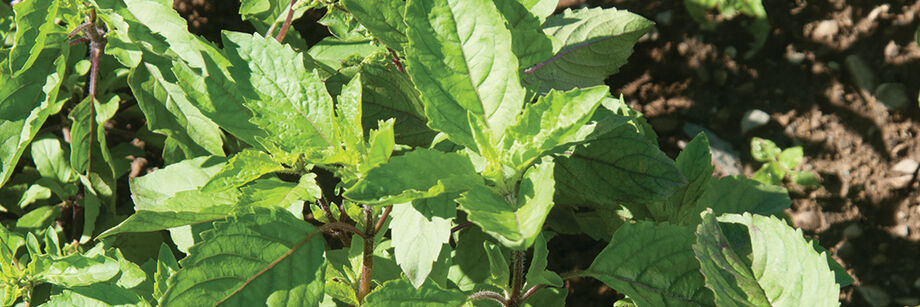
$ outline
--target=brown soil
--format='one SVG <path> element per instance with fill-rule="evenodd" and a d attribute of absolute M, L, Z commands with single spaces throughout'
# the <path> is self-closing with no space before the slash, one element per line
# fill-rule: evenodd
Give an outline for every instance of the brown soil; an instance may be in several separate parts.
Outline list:
<path fill-rule="evenodd" d="M 771 139 L 782 147 L 803 146 L 806 157 L 800 169 L 817 172 L 823 180 L 820 189 L 789 188 L 794 204 L 787 214 L 809 237 L 820 241 L 855 279 L 854 285 L 842 289 L 840 298 L 844 306 L 869 305 L 857 287 L 880 289 L 895 305 L 920 304 L 920 197 L 916 171 L 898 172 L 893 166 L 907 159 L 920 161 L 920 112 L 916 104 L 920 80 L 920 48 L 914 42 L 914 32 L 920 23 L 920 1 L 825 0 L 764 1 L 772 30 L 764 47 L 750 58 L 743 58 L 753 39 L 743 28 L 745 17 L 725 21 L 714 31 L 703 31 L 688 15 L 681 1 L 591 0 L 588 5 L 627 9 L 658 22 L 656 30 L 639 42 L 628 63 L 607 82 L 616 94 L 622 93 L 630 105 L 644 113 L 658 132 L 663 149 L 673 158 L 689 138 L 681 128 L 688 123 L 704 126 L 732 144 L 739 151 L 744 175 L 751 175 L 760 165 L 750 157 L 749 139 L 755 136 Z M 217 35 L 211 28 L 249 27 L 238 19 L 236 3 L 211 7 L 219 1 L 176 0 L 176 7 L 191 20 L 190 27 L 216 41 Z M 889 110 L 868 90 L 860 89 L 844 62 L 853 54 L 868 64 L 876 83 L 899 82 L 907 88 L 908 106 Z M 606 243 L 568 235 L 564 240 L 551 240 L 551 264 L 563 264 L 553 269 L 586 268 Z M 569 304 L 575 306 L 608 306 L 620 296 L 599 282 L 588 279 L 569 280 Z M 751 109 L 765 110 L 771 117 L 769 124 L 741 134 L 740 119 Z M 310 14 L 294 25 L 305 37 L 317 40 L 327 34 L 310 23 L 322 15 Z M 836 31 L 816 31 L 822 23 L 836 25 Z M 565 4 L 580 5 L 586 0 L 562 0 Z"/>

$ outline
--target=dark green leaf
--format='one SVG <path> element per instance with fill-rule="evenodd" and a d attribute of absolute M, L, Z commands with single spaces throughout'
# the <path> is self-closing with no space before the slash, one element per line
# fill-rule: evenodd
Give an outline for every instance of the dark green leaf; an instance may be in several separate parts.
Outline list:
<path fill-rule="evenodd" d="M 188 256 L 180 262 L 182 267 L 169 281 L 169 288 L 160 300 L 161 305 L 178 305 L 182 306 L 224 304 L 235 306 L 247 306 L 260 305 L 281 306 L 290 304 L 314 306 L 323 298 L 324 245 L 321 237 L 310 235 L 316 233 L 316 228 L 281 209 L 271 209 L 253 208 L 252 211 L 231 216 L 226 221 L 216 222 L 213 229 L 202 234 L 204 241 L 190 248 Z"/>
<path fill-rule="evenodd" d="M 524 6 L 524 1 L 496 1 L 495 3 L 499 11 L 506 20 L 512 35 L 512 50 L 520 62 L 520 67 L 525 68 L 550 58 L 553 54 L 553 43 L 550 37 L 543 32 L 541 28 L 542 19 L 546 16 L 536 16 Z M 552 1 L 541 1 L 544 3 Z"/>
<path fill-rule="evenodd" d="M 402 0 L 385 0 L 373 1 L 351 0 L 340 1 L 345 7 L 373 36 L 381 41 L 391 49 L 402 51 L 404 45 L 407 44 L 406 31 L 406 26 L 404 19 L 406 2 Z"/>
<path fill-rule="evenodd" d="M 739 175 L 732 177 L 724 177 L 712 180 L 710 188 L 706 190 L 697 203 L 696 212 L 687 212 L 697 216 L 686 216 L 681 219 L 690 222 L 686 225 L 695 225 L 699 223 L 699 213 L 708 208 L 712 208 L 715 214 L 747 212 L 764 215 L 781 215 L 785 209 L 791 205 L 791 201 L 785 189 L 779 186 L 765 185 Z"/>
<path fill-rule="evenodd" d="M 430 282 L 423 284 L 419 289 L 415 289 L 408 280 L 394 280 L 385 283 L 366 297 L 364 306 L 369 307 L 382 307 L 397 306 L 412 307 L 461 306 L 466 300 L 466 296 L 461 292 L 457 290 L 445 290 Z"/>
<path fill-rule="evenodd" d="M 686 185 L 679 188 L 664 201 L 649 204 L 648 208 L 653 217 L 658 221 L 667 221 L 677 224 L 688 222 L 681 218 L 694 216 L 699 212 L 695 212 L 697 201 L 710 186 L 714 169 L 708 139 L 705 134 L 701 132 L 681 151 L 676 160 L 676 166 L 689 181 Z"/>

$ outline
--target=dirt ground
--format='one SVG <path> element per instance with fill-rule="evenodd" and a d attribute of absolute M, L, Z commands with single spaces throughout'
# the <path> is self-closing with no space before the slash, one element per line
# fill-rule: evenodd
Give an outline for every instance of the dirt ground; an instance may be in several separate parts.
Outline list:
<path fill-rule="evenodd" d="M 818 189 L 792 188 L 790 193 L 795 203 L 788 212 L 793 222 L 810 238 L 820 241 L 855 279 L 854 285 L 842 289 L 840 299 L 844 306 L 912 306 L 920 304 L 920 196 L 917 177 L 920 158 L 920 113 L 916 102 L 920 85 L 920 49 L 914 41 L 914 32 L 920 23 L 920 1 L 765 0 L 771 30 L 765 45 L 750 58 L 744 57 L 753 39 L 742 27 L 748 20 L 742 17 L 722 21 L 715 31 L 702 30 L 689 16 L 681 1 L 591 0 L 585 5 L 624 8 L 658 22 L 656 29 L 640 41 L 633 55 L 619 73 L 607 80 L 614 93 L 622 93 L 631 106 L 644 113 L 658 132 L 663 149 L 673 158 L 690 138 L 684 131 L 686 123 L 708 128 L 737 151 L 741 173 L 749 176 L 761 166 L 750 157 L 749 141 L 755 136 L 771 139 L 781 147 L 802 146 L 806 156 L 801 169 L 817 172 L 823 183 Z M 176 7 L 191 20 L 190 25 L 200 33 L 217 34 L 208 29 L 231 26 L 246 30 L 230 6 L 213 7 L 208 0 L 176 1 Z M 551 241 L 551 262 L 560 271 L 586 267 L 607 242 L 598 242 L 580 236 Z M 619 295 L 596 280 L 570 280 L 569 306 L 609 306 Z M 767 124 L 742 133 L 741 119 L 754 108 L 765 112 L 770 116 Z M 294 26 L 310 39 L 324 36 L 323 29 L 310 24 L 320 16 L 308 15 Z M 566 5 L 579 6 L 585 1 L 562 0 Z M 721 174 L 732 173 L 726 169 L 718 169 Z"/>

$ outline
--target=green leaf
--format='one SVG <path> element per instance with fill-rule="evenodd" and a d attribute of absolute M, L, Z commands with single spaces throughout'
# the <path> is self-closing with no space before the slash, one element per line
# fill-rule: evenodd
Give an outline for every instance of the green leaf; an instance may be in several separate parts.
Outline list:
<path fill-rule="evenodd" d="M 419 288 L 424 283 L 432 269 L 434 261 L 438 258 L 443 245 L 449 242 L 451 229 L 451 222 L 457 212 L 452 198 L 442 195 L 434 198 L 414 200 L 410 203 L 394 204 L 391 215 L 393 219 L 390 224 L 392 239 L 392 245 L 395 249 L 395 260 L 414 287 Z"/>
<path fill-rule="evenodd" d="M 699 272 L 700 266 L 693 254 L 691 246 L 694 241 L 692 228 L 664 223 L 643 222 L 629 223 L 619 228 L 608 244 L 584 274 L 598 279 L 618 292 L 622 293 L 633 299 L 638 306 L 680 306 L 691 305 L 714 306 L 712 292 L 704 286 L 704 277 Z"/>
<path fill-rule="evenodd" d="M 12 77 L 18 77 L 33 66 L 38 60 L 42 50 L 47 46 L 49 40 L 53 45 L 56 39 L 61 39 L 61 36 L 53 36 L 49 38 L 49 34 L 54 33 L 59 34 L 64 32 L 63 28 L 55 24 L 55 19 L 58 18 L 59 1 L 53 0 L 31 0 L 19 5 L 14 6 L 16 30 L 13 46 L 8 58 L 10 71 L 5 73 L 12 73 Z"/>
<path fill-rule="evenodd" d="M 554 288 L 542 288 L 529 297 L 523 302 L 522 306 L 528 307 L 559 306 L 565 306 L 568 292 L 566 289 Z"/>
<path fill-rule="evenodd" d="M 547 258 L 549 253 L 546 245 L 547 241 L 543 233 L 541 233 L 536 239 L 534 243 L 534 248 L 533 255 L 526 274 L 527 285 L 524 289 L 537 285 L 549 285 L 555 287 L 563 287 L 563 281 L 559 275 L 546 269 L 547 265 Z"/>
<path fill-rule="evenodd" d="M 43 177 L 56 179 L 59 183 L 67 183 L 75 181 L 77 176 L 73 169 L 71 168 L 68 160 L 65 156 L 70 155 L 61 146 L 60 142 L 56 137 L 46 134 L 37 137 L 31 144 L 31 156 L 39 172 Z"/>
<path fill-rule="evenodd" d="M 535 2 L 533 1 L 498 1 L 494 3 L 506 21 L 512 36 L 512 50 L 520 62 L 520 67 L 525 68 L 550 58 L 553 54 L 553 43 L 550 37 L 543 33 L 541 26 L 544 16 L 536 16 L 526 7 L 524 2 Z M 541 1 L 547 3 L 552 1 Z M 539 10 L 542 8 L 535 8 Z"/>
<path fill-rule="evenodd" d="M 780 216 L 791 204 L 788 194 L 783 187 L 762 184 L 741 175 L 720 178 L 712 180 L 710 188 L 706 190 L 697 203 L 696 215 L 708 208 L 712 208 L 715 214 L 748 212 L 763 215 L 773 215 Z M 687 215 L 683 220 L 690 221 L 688 225 L 697 225 L 700 220 Z"/>
<path fill-rule="evenodd" d="M 264 179 L 257 180 L 241 188 L 242 198 L 239 204 L 245 204 L 250 206 L 265 207 L 269 207 L 290 208 L 305 201 L 312 201 L 321 197 L 321 189 L 317 184 L 315 179 L 316 175 L 311 172 L 300 177 L 298 184 L 283 181 L 276 178 Z M 297 213 L 293 212 L 296 217 Z"/>
<path fill-rule="evenodd" d="M 282 164 L 275 161 L 271 156 L 264 152 L 250 149 L 245 149 L 230 158 L 227 164 L 204 185 L 199 190 L 203 192 L 213 192 L 236 188 L 257 179 L 263 175 L 284 170 L 285 168 Z"/>
<path fill-rule="evenodd" d="M 79 254 L 73 254 L 63 257 L 56 257 L 49 255 L 45 255 L 39 256 L 36 260 L 39 264 L 37 265 L 38 279 L 61 286 L 66 287 L 84 286 L 109 280 L 119 272 L 119 265 L 117 260 L 101 255 L 97 255 L 90 257 Z"/>
<path fill-rule="evenodd" d="M 509 264 L 508 262 L 509 258 L 503 252 L 501 246 L 488 241 L 484 241 L 483 246 L 486 255 L 488 259 L 490 276 L 490 283 L 503 289 L 508 290 L 509 280 L 510 280 L 509 273 Z"/>
<path fill-rule="evenodd" d="M 287 16 L 291 2 L 290 0 L 246 0 L 241 2 L 239 13 L 244 21 L 246 20 L 268 24 L 276 23 L 279 19 L 283 21 Z M 315 1 L 309 1 L 300 0 L 294 6 L 295 10 L 292 20 L 296 20 L 301 17 L 306 10 L 314 6 Z M 311 3 L 308 5 L 303 5 L 307 3 Z"/>
<path fill-rule="evenodd" d="M 8 180 L 20 157 L 39 130 L 49 115 L 59 112 L 65 100 L 57 100 L 58 92 L 66 70 L 68 49 L 66 44 L 51 44 L 40 50 L 36 50 L 37 58 L 36 63 L 28 69 L 29 73 L 13 78 L 8 58 L 0 62 L 0 187 Z M 55 41 L 64 39 L 63 35 L 55 35 L 49 39 Z M 43 17 L 48 11 L 41 11 Z"/>
<path fill-rule="evenodd" d="M 751 141 L 751 154 L 756 161 L 763 162 L 773 161 L 781 152 L 780 148 L 771 140 L 753 137 Z"/>
<path fill-rule="evenodd" d="M 412 307 L 461 306 L 466 300 L 466 296 L 461 292 L 457 290 L 445 290 L 430 282 L 424 284 L 418 289 L 414 288 L 408 280 L 393 280 L 385 283 L 366 297 L 364 306 L 369 307 L 382 307 L 397 306 Z"/>
<path fill-rule="evenodd" d="M 422 1 L 416 0 L 407 2 L 406 17 L 408 41 L 406 63 L 407 72 L 421 93 L 430 127 L 446 133 L 454 143 L 476 149 L 465 115 L 468 111 L 484 119 L 494 139 L 500 139 L 506 127 L 512 123 L 521 110 L 525 93 L 518 76 L 518 61 L 511 49 L 511 34 L 491 0 L 452 0 Z"/>
<path fill-rule="evenodd" d="M 18 207 L 24 209 L 28 206 L 41 200 L 45 200 L 51 198 L 51 190 L 46 187 L 36 184 L 30 186 L 23 194 L 18 203 Z"/>
<path fill-rule="evenodd" d="M 397 71 L 393 66 L 365 60 L 360 69 L 362 77 L 363 93 L 362 127 L 371 127 L 373 123 L 395 117 L 395 138 L 399 144 L 428 147 L 436 133 L 428 127 L 423 108 L 418 92 L 406 74 Z M 383 61 L 388 61 L 385 53 L 376 55 Z"/>
<path fill-rule="evenodd" d="M 508 128 L 507 137 L 504 143 L 505 160 L 510 162 L 517 169 L 522 170 L 545 153 L 561 145 L 582 140 L 576 134 L 591 118 L 595 110 L 609 91 L 606 85 L 587 89 L 577 89 L 565 92 L 551 91 L 545 96 L 540 97 L 535 104 L 529 104 L 520 117 L 518 122 Z"/>
<path fill-rule="evenodd" d="M 527 70 L 525 81 L 529 83 L 539 83 L 542 92 L 552 89 L 562 90 L 598 85 L 602 85 L 607 76 L 617 72 L 619 67 L 623 65 L 632 52 L 633 46 L 641 36 L 649 32 L 655 23 L 625 10 L 592 8 L 572 11 L 568 9 L 561 14 L 550 16 L 543 24 L 544 32 L 561 42 L 561 49 L 551 58 Z"/>
<path fill-rule="evenodd" d="M 804 154 L 801 146 L 794 146 L 796 147 L 791 147 L 784 150 L 778 155 L 777 159 L 779 163 L 789 170 L 793 170 L 802 162 Z"/>
<path fill-rule="evenodd" d="M 152 33 L 160 35 L 168 45 L 169 49 L 194 68 L 205 68 L 205 58 L 216 53 L 216 49 L 201 38 L 188 32 L 188 26 L 186 20 L 179 16 L 178 12 L 172 8 L 172 2 L 167 0 L 123 0 L 128 10 L 140 23 L 149 28 Z"/>
<path fill-rule="evenodd" d="M 403 46 L 407 44 L 406 29 L 406 25 L 404 21 L 406 2 L 402 0 L 384 0 L 374 1 L 352 0 L 345 0 L 341 2 L 350 13 L 376 38 L 392 49 L 402 51 Z"/>
<path fill-rule="evenodd" d="M 681 152 L 676 159 L 676 166 L 688 180 L 687 184 L 679 188 L 663 202 L 651 203 L 648 207 L 650 212 L 656 221 L 666 221 L 676 224 L 686 225 L 684 217 L 692 217 L 699 213 L 695 211 L 698 200 L 710 186 L 714 169 L 708 139 L 704 133 L 700 132 Z"/>
<path fill-rule="evenodd" d="M 325 150 L 330 147 L 339 147 L 334 119 L 333 102 L 316 72 L 308 73 L 303 65 L 303 55 L 295 52 L 288 46 L 283 46 L 273 39 L 267 39 L 259 36 L 235 32 L 223 32 L 224 48 L 225 54 L 234 65 L 229 69 L 237 82 L 248 82 L 256 89 L 259 98 L 244 97 L 243 103 L 253 114 L 251 122 L 265 131 L 269 135 L 259 142 L 264 146 L 274 146 L 287 153 L 305 153 Z"/>
<path fill-rule="evenodd" d="M 360 203 L 378 205 L 384 205 L 408 202 L 415 199 L 435 197 L 444 193 L 461 192 L 482 181 L 481 177 L 477 174 L 468 158 L 461 154 L 455 153 L 446 153 L 419 148 L 401 156 L 391 158 L 389 162 L 369 171 L 366 177 L 357 182 L 354 186 L 344 193 L 344 197 Z"/>
<path fill-rule="evenodd" d="M 316 61 L 334 70 L 339 70 L 349 61 L 356 58 L 364 58 L 380 48 L 380 47 L 373 44 L 371 40 L 343 40 L 332 36 L 324 38 L 315 44 L 311 46 L 307 53 Z"/>
<path fill-rule="evenodd" d="M 321 237 L 313 236 L 316 228 L 281 209 L 254 208 L 250 211 L 231 216 L 225 221 L 214 223 L 215 229 L 202 233 L 203 241 L 190 248 L 189 255 L 180 262 L 182 267 L 169 281 L 169 288 L 160 300 L 161 305 L 175 305 L 182 306 L 223 304 L 247 306 L 260 305 L 280 306 L 291 304 L 314 306 L 323 298 L 324 245 Z M 215 266 L 223 269 L 214 270 Z"/>
<path fill-rule="evenodd" d="M 204 116 L 200 110 L 193 105 L 189 98 L 178 84 L 175 74 L 171 70 L 172 62 L 164 58 L 147 53 L 144 57 L 144 63 L 131 71 L 128 76 L 127 81 L 146 119 L 147 128 L 156 133 L 162 134 L 175 140 L 185 153 L 187 158 L 208 154 L 223 155 L 222 143 L 222 133 L 216 123 Z"/>
<path fill-rule="evenodd" d="M 548 214 L 553 205 L 554 182 L 553 177 L 554 163 L 546 159 L 526 171 L 519 186 L 517 195 L 511 196 L 501 196 L 482 185 L 476 185 L 470 190 L 462 194 L 461 198 L 457 200 L 463 210 L 468 213 L 468 219 L 496 239 L 505 246 L 517 250 L 525 250 L 531 246 L 539 233 Z"/>
<path fill-rule="evenodd" d="M 782 186 L 783 180 L 786 174 L 786 169 L 777 162 L 767 162 L 757 171 L 750 178 L 756 181 L 767 185 Z"/>
<path fill-rule="evenodd" d="M 35 231 L 46 228 L 54 223 L 55 221 L 61 214 L 59 208 L 55 206 L 41 206 L 30 211 L 15 221 L 16 229 L 27 231 Z"/>
<path fill-rule="evenodd" d="M 169 247 L 164 242 L 160 247 L 156 262 L 156 270 L 154 274 L 154 288 L 153 297 L 158 300 L 168 288 L 168 279 L 176 273 L 179 269 L 179 265 Z"/>
<path fill-rule="evenodd" d="M 41 305 L 50 307 L 89 306 L 115 306 L 138 307 L 152 306 L 136 293 L 124 288 L 107 284 L 94 284 L 89 286 L 73 287 L 64 290 L 59 294 L 51 296 L 47 302 Z"/>
<path fill-rule="evenodd" d="M 643 203 L 663 200 L 679 187 L 686 184 L 686 180 L 676 167 L 673 161 L 662 152 L 656 144 L 649 142 L 647 138 L 639 134 L 630 126 L 622 126 L 587 143 L 576 147 L 574 151 L 566 152 L 555 159 L 558 166 L 555 174 L 558 183 L 556 199 L 557 204 L 572 204 L 592 206 L 619 206 L 621 202 Z"/>
<path fill-rule="evenodd" d="M 490 237 L 481 231 L 478 227 L 468 227 L 459 231 L 458 237 L 452 255 L 452 264 L 449 270 L 448 277 L 457 287 L 463 291 L 472 291 L 480 284 L 485 282 L 489 277 L 491 273 L 488 257 L 483 245 Z"/>
<path fill-rule="evenodd" d="M 144 232 L 162 230 L 181 226 L 208 222 L 225 218 L 239 201 L 241 194 L 238 190 L 229 190 L 207 193 L 194 190 L 177 192 L 175 196 L 156 206 L 135 206 L 136 212 L 114 228 L 107 230 L 98 236 L 101 238 L 125 232 Z"/>
<path fill-rule="evenodd" d="M 820 180 L 814 173 L 806 171 L 794 171 L 790 173 L 791 181 L 798 185 L 807 186 L 811 186 L 816 187 L 821 185 Z"/>
<path fill-rule="evenodd" d="M 702 224 L 697 227 L 697 239 L 693 249 L 705 275 L 707 287 L 713 290 L 717 304 L 721 306 L 838 306 L 839 287 L 823 253 L 819 254 L 803 236 L 800 230 L 795 230 L 780 219 L 746 213 L 742 215 L 727 214 L 718 218 L 722 223 L 739 224 L 748 229 L 746 238 L 735 232 L 726 231 L 725 224 L 721 228 L 711 210 L 702 214 Z"/>

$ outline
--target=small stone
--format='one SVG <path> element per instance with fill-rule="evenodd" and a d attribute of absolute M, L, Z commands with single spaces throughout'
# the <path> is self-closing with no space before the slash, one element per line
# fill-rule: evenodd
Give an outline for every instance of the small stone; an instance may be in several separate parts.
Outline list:
<path fill-rule="evenodd" d="M 909 235 L 909 228 L 906 224 L 902 224 L 896 226 L 892 228 L 892 234 L 893 234 L 900 237 L 908 237 Z"/>
<path fill-rule="evenodd" d="M 793 217 L 793 221 L 796 227 L 800 228 L 807 231 L 812 231 L 817 229 L 821 227 L 821 218 L 819 213 L 814 211 L 806 211 L 797 213 Z"/>
<path fill-rule="evenodd" d="M 915 160 L 909 158 L 900 161 L 891 168 L 891 171 L 904 174 L 912 174 L 916 172 L 919 167 L 920 169 L 920 164 Z"/>
<path fill-rule="evenodd" d="M 802 63 L 805 59 L 806 58 L 806 54 L 802 52 L 795 50 L 794 46 L 790 44 L 791 45 L 787 45 L 785 56 L 786 60 L 791 63 L 794 64 L 798 64 Z"/>
<path fill-rule="evenodd" d="M 843 236 L 847 238 L 852 239 L 860 237 L 862 235 L 863 231 L 859 225 L 854 223 L 846 227 L 843 231 Z"/>
<path fill-rule="evenodd" d="M 677 49 L 678 53 L 683 56 L 687 55 L 688 51 L 689 53 L 690 46 L 686 42 L 682 42 L 678 44 Z"/>
<path fill-rule="evenodd" d="M 908 105 L 909 99 L 907 95 L 906 87 L 901 83 L 883 83 L 876 88 L 874 96 L 889 109 L 893 110 L 902 108 Z"/>
<path fill-rule="evenodd" d="M 657 14 L 655 20 L 659 23 L 663 25 L 670 25 L 673 19 L 673 15 L 672 11 L 668 10 Z"/>
<path fill-rule="evenodd" d="M 895 189 L 899 189 L 907 187 L 913 180 L 913 175 L 901 175 L 903 176 L 899 176 L 887 179 L 888 183 L 891 187 Z"/>
<path fill-rule="evenodd" d="M 857 55 L 849 55 L 845 60 L 845 65 L 851 76 L 858 87 L 867 91 L 872 91 L 876 86 L 876 82 L 875 75 L 866 63 Z"/>
<path fill-rule="evenodd" d="M 920 298 L 912 297 L 902 297 L 900 298 L 896 298 L 895 301 L 898 305 L 905 306 L 915 306 L 920 305 Z"/>
<path fill-rule="evenodd" d="M 743 116 L 741 123 L 741 130 L 742 134 L 744 134 L 752 129 L 762 126 L 768 123 L 770 119 L 769 114 L 761 110 L 757 109 L 753 109 L 747 111 Z"/>
<path fill-rule="evenodd" d="M 837 21 L 833 20 L 824 20 L 819 22 L 812 33 L 812 38 L 819 40 L 830 40 L 839 32 L 839 27 Z"/>
<path fill-rule="evenodd" d="M 892 40 L 887 44 L 884 50 L 884 55 L 886 59 L 892 59 L 898 56 L 899 52 L 899 48 L 897 44 Z"/>
<path fill-rule="evenodd" d="M 878 287 L 874 286 L 862 286 L 857 288 L 857 292 L 858 291 L 864 299 L 864 300 L 874 307 L 882 307 L 889 306 L 891 302 L 890 296 L 882 289 Z"/>

